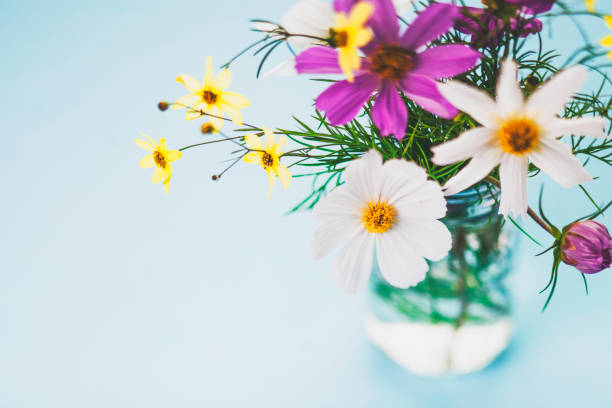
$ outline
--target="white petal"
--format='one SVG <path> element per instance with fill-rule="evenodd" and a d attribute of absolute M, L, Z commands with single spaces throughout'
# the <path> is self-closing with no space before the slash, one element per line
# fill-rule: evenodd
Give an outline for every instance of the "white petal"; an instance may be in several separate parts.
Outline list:
<path fill-rule="evenodd" d="M 518 77 L 517 79 L 518 69 L 517 65 L 512 59 L 507 59 L 502 63 L 501 70 L 498 80 L 496 92 L 497 96 L 496 100 L 500 115 L 505 117 L 515 114 L 523 109 L 523 94 L 518 84 Z"/>
<path fill-rule="evenodd" d="M 530 153 L 529 157 L 534 164 L 548 175 L 555 181 L 562 186 L 568 188 L 585 182 L 592 181 L 592 177 L 584 168 L 580 162 L 573 154 L 570 146 L 558 140 L 542 139 L 537 150 Z"/>
<path fill-rule="evenodd" d="M 526 156 L 521 156 L 508 154 L 503 157 L 500 166 L 500 171 L 501 193 L 499 213 L 505 216 L 512 214 L 515 216 L 525 215 L 528 208 L 526 184 L 527 180 L 528 160 Z"/>
<path fill-rule="evenodd" d="M 382 170 L 382 156 L 375 150 L 370 150 L 361 157 L 351 162 L 347 167 L 344 173 L 346 184 L 351 193 L 357 197 L 364 205 L 371 201 L 378 201 L 380 198 L 380 174 Z"/>
<path fill-rule="evenodd" d="M 258 31 L 265 32 L 265 33 L 272 32 L 277 29 L 278 29 L 278 25 L 273 23 L 261 21 L 256 21 L 252 23 L 253 30 L 254 29 Z"/>
<path fill-rule="evenodd" d="M 606 128 L 607 122 L 606 118 L 596 117 L 588 117 L 586 118 L 582 118 L 562 119 L 556 118 L 546 124 L 545 129 L 547 136 L 555 138 L 566 135 L 587 136 L 602 138 L 607 138 Z"/>
<path fill-rule="evenodd" d="M 281 19 L 281 26 L 291 34 L 297 34 L 308 35 L 323 38 L 329 37 L 329 28 L 334 26 L 335 13 L 332 4 L 321 0 L 301 0 L 292 7 Z M 289 44 L 299 48 L 303 48 L 313 44 L 313 39 L 296 36 L 288 39 Z"/>
<path fill-rule="evenodd" d="M 356 292 L 365 287 L 368 281 L 372 268 L 374 245 L 374 235 L 367 232 L 364 228 L 348 242 L 339 252 L 333 262 L 332 267 L 332 276 L 336 282 L 337 286 L 344 292 L 352 293 Z"/>
<path fill-rule="evenodd" d="M 407 217 L 413 219 L 421 219 L 430 220 L 442 218 L 446 215 L 446 202 L 441 188 L 437 182 L 431 181 L 427 181 L 419 188 L 404 195 L 398 195 L 394 201 L 390 202 L 396 209 L 400 218 Z"/>
<path fill-rule="evenodd" d="M 358 220 L 350 219 L 344 219 L 340 218 L 338 219 L 330 220 L 320 225 L 315 231 L 311 239 L 310 248 L 312 258 L 316 260 L 320 259 L 324 257 L 337 247 L 345 245 L 350 238 L 354 236 L 359 230 L 363 230 L 363 226 L 358 223 Z"/>
<path fill-rule="evenodd" d="M 318 202 L 313 209 L 313 218 L 319 222 L 324 222 L 341 218 L 360 218 L 359 209 L 367 204 L 361 201 L 350 192 L 350 188 L 345 184 L 336 188 Z"/>
<path fill-rule="evenodd" d="M 445 258 L 452 246 L 452 239 L 451 234 L 447 227 L 441 222 L 437 220 L 422 220 L 407 218 L 401 218 L 397 226 L 398 230 L 410 243 L 417 253 L 433 261 L 439 261 Z"/>
<path fill-rule="evenodd" d="M 292 58 L 279 64 L 266 73 L 265 73 L 263 77 L 266 78 L 274 75 L 279 76 L 294 76 L 298 74 L 295 67 L 295 58 Z"/>
<path fill-rule="evenodd" d="M 452 195 L 460 192 L 480 181 L 489 174 L 492 169 L 500 163 L 503 155 L 501 148 L 495 147 L 484 151 L 473 157 L 467 166 L 466 166 L 446 183 L 444 187 L 445 193 L 447 195 Z"/>
<path fill-rule="evenodd" d="M 438 84 L 438 88 L 442 95 L 453 105 L 458 109 L 468 114 L 485 127 L 495 128 L 497 125 L 496 116 L 497 118 L 497 106 L 494 100 L 487 94 L 474 87 L 466 85 L 457 81 L 449 81 L 451 82 Z"/>
<path fill-rule="evenodd" d="M 469 130 L 463 133 L 457 138 L 431 148 L 434 155 L 431 160 L 438 165 L 447 165 L 465 160 L 476 155 L 492 142 L 496 141 L 496 134 L 494 130 L 482 127 L 478 127 Z"/>
<path fill-rule="evenodd" d="M 381 193 L 381 199 L 392 204 L 396 202 L 399 198 L 413 192 L 424 184 L 427 179 L 427 174 L 425 170 L 414 163 L 405 160 L 393 159 L 388 161 L 383 165 L 380 179 L 381 185 L 380 189 Z"/>
<path fill-rule="evenodd" d="M 401 16 L 413 10 L 413 0 L 392 0 L 393 3 L 396 10 L 396 13 Z"/>
<path fill-rule="evenodd" d="M 554 118 L 570 100 L 573 95 L 582 87 L 588 76 L 586 69 L 580 66 L 575 66 L 558 73 L 531 95 L 526 105 L 526 112 L 531 116 L 540 119 L 540 121 L 546 121 Z"/>
<path fill-rule="evenodd" d="M 381 274 L 391 285 L 404 289 L 416 285 L 424 279 L 429 268 L 427 263 L 424 258 L 415 252 L 410 243 L 401 233 L 396 230 L 392 229 L 387 232 L 377 235 L 376 240 L 376 252 Z"/>

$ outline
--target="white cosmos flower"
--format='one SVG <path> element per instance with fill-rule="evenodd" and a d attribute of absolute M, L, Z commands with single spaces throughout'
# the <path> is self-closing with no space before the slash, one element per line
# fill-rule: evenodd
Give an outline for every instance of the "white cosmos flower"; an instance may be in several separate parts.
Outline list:
<path fill-rule="evenodd" d="M 573 154 L 570 146 L 557 139 L 567 134 L 605 138 L 605 119 L 596 117 L 569 119 L 561 119 L 557 115 L 586 81 L 588 74 L 584 68 L 576 66 L 560 72 L 537 90 L 525 101 L 517 80 L 518 69 L 515 62 L 509 59 L 503 62 L 497 86 L 497 97 L 495 101 L 476 88 L 454 81 L 437 86 L 443 96 L 456 107 L 470 115 L 483 126 L 468 130 L 455 139 L 432 148 L 434 164 L 446 165 L 471 158 L 470 163 L 444 185 L 446 195 L 455 194 L 471 186 L 487 176 L 499 164 L 501 186 L 500 215 L 524 215 L 528 209 L 526 185 L 528 166 L 530 161 L 561 185 L 568 188 L 593 179 Z"/>
<path fill-rule="evenodd" d="M 300 0 L 290 8 L 288 12 L 281 18 L 281 26 L 289 33 L 310 36 L 324 39 L 329 37 L 331 28 L 335 27 L 336 15 L 332 2 L 320 0 Z M 293 58 L 283 62 L 266 73 L 264 77 L 272 75 L 288 76 L 297 74 L 295 67 L 295 62 Z M 299 49 L 307 48 L 313 46 L 322 45 L 320 41 L 310 38 L 295 35 L 286 39 L 290 45 Z M 392 0 L 398 14 L 401 15 L 405 14 L 412 9 L 413 0 Z M 273 31 L 275 26 L 268 23 L 254 22 L 254 28 L 260 31 Z"/>
<path fill-rule="evenodd" d="M 440 186 L 435 181 L 428 181 L 426 171 L 412 162 L 394 159 L 383 164 L 381 155 L 374 149 L 349 164 L 344 174 L 346 183 L 333 190 L 314 207 L 313 216 L 320 223 L 311 240 L 311 253 L 314 259 L 319 259 L 330 253 L 337 246 L 341 247 L 332 264 L 332 275 L 340 289 L 346 292 L 356 292 L 367 284 L 373 264 L 374 247 L 382 276 L 392 285 L 402 288 L 413 286 L 423 280 L 428 269 L 428 265 L 424 258 L 436 261 L 443 259 L 451 248 L 451 234 L 445 225 L 438 220 L 446 215 L 446 203 Z"/>

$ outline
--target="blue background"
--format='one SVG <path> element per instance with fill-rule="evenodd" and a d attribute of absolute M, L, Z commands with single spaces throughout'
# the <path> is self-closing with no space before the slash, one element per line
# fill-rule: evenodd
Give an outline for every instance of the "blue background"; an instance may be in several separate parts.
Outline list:
<path fill-rule="evenodd" d="M 309 213 L 287 216 L 285 212 L 309 191 L 309 183 L 296 179 L 290 191 L 275 190 L 271 201 L 266 200 L 267 180 L 260 168 L 241 164 L 215 184 L 209 177 L 223 168 L 232 146 L 225 144 L 189 151 L 177 163 L 169 197 L 150 181 L 151 171 L 139 169 L 138 161 L 145 153 L 132 142 L 139 131 L 167 139 L 172 148 L 202 141 L 197 122 L 186 122 L 180 112 L 157 112 L 156 101 L 181 97 L 186 91 L 173 80 L 179 72 L 202 76 L 206 55 L 214 55 L 216 67 L 258 36 L 247 31 L 249 17 L 279 18 L 290 5 L 290 1 L 10 1 L 0 1 L 0 129 L 3 167 L 0 294 L 0 407 L 341 407 L 610 406 L 612 353 L 612 270 L 589 278 L 591 293 L 587 298 L 579 275 L 563 266 L 557 293 L 545 315 L 539 312 L 545 298 L 536 294 L 547 281 L 550 257 L 532 257 L 540 249 L 524 239 L 512 284 L 516 297 L 516 333 L 509 350 L 488 369 L 465 377 L 432 380 L 409 375 L 366 341 L 362 327 L 366 296 L 339 294 L 328 274 L 331 258 L 315 263 L 309 257 L 308 242 L 314 226 Z M 304 78 L 253 79 L 258 60 L 248 56 L 235 65 L 232 89 L 250 96 L 253 106 L 244 111 L 245 121 L 277 127 L 292 127 L 291 114 L 306 117 L 321 86 Z M 561 225 L 593 209 L 579 190 L 562 190 L 544 175 L 531 182 L 530 203 L 535 204 L 540 182 L 547 184 L 546 198 L 549 215 Z M 610 200 L 610 169 L 592 164 L 587 169 L 605 178 L 587 186 L 600 201 Z M 581 42 L 567 18 L 555 25 L 554 46 L 573 47 Z M 591 18 L 586 20 L 594 40 L 608 32 L 603 22 Z M 541 239 L 548 241 L 529 220 L 525 225 Z"/>

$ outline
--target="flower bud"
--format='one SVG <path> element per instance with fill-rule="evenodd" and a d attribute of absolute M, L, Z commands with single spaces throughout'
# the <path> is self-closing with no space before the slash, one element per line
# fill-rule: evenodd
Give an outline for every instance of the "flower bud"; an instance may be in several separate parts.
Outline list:
<path fill-rule="evenodd" d="M 561 243 L 561 259 L 567 264 L 574 266 L 582 273 L 591 274 L 599 272 L 610 267 L 612 260 L 612 238 L 604 225 L 596 221 L 589 220 L 573 223 L 566 227 Z"/>
<path fill-rule="evenodd" d="M 158 103 L 158 109 L 163 112 L 164 111 L 165 111 L 169 108 L 169 104 L 167 102 L 163 101 L 162 101 Z"/>
<path fill-rule="evenodd" d="M 208 122 L 201 124 L 201 133 L 204 134 L 209 134 L 217 131 L 213 124 L 209 122 Z"/>

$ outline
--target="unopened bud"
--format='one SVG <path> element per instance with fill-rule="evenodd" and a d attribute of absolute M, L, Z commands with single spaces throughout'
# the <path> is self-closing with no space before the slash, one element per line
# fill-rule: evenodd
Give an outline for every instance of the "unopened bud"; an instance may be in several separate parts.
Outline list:
<path fill-rule="evenodd" d="M 215 132 L 216 130 L 213 124 L 209 122 L 207 122 L 202 124 L 201 129 L 202 134 L 209 134 Z"/>
<path fill-rule="evenodd" d="M 587 221 L 575 222 L 564 229 L 564 234 L 561 243 L 561 248 L 562 260 L 567 264 L 574 266 L 583 273 L 591 274 L 599 272 L 610 267 L 612 263 L 612 239 L 607 229 L 603 224 L 588 219 Z"/>
<path fill-rule="evenodd" d="M 169 108 L 169 104 L 167 102 L 163 101 L 162 101 L 158 103 L 158 109 L 163 112 L 164 111 L 165 111 Z"/>

